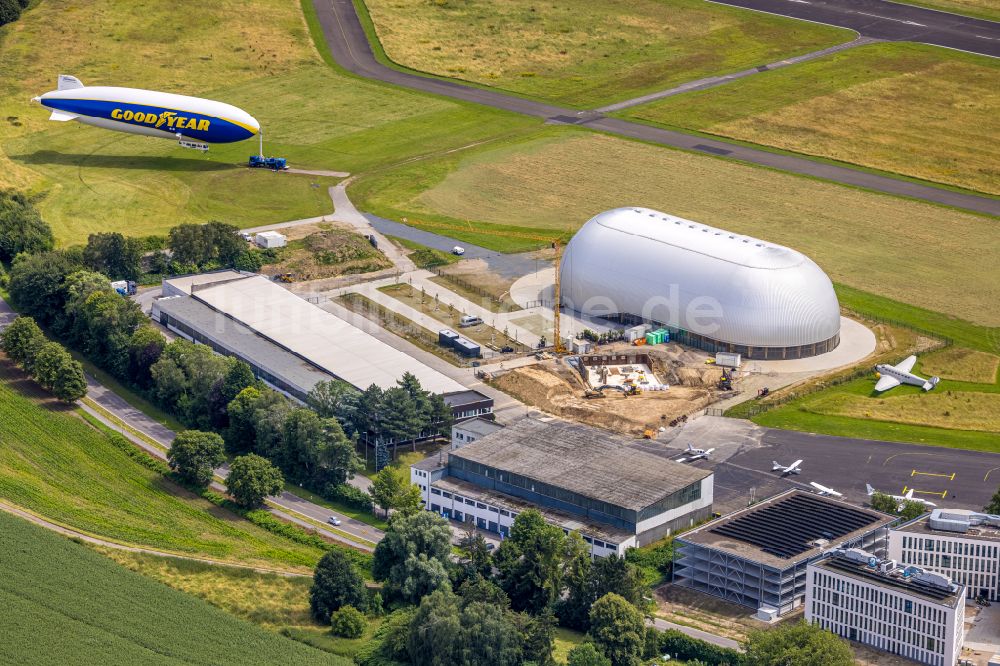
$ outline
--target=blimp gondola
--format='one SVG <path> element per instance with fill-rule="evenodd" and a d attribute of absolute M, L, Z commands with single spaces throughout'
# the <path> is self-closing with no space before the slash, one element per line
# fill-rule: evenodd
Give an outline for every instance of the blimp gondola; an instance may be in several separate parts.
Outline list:
<path fill-rule="evenodd" d="M 75 121 L 88 125 L 116 131 L 176 140 L 184 147 L 207 151 L 209 144 L 233 143 L 253 137 L 261 132 L 259 122 L 245 111 L 227 103 L 170 93 L 120 87 L 86 86 L 77 78 L 69 75 L 59 75 L 57 89 L 32 99 L 52 111 L 50 121 Z"/>

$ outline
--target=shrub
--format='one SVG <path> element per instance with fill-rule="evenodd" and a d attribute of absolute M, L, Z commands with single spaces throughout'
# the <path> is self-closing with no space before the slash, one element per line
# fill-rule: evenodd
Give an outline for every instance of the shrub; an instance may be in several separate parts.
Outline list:
<path fill-rule="evenodd" d="M 367 625 L 366 617 L 358 610 L 352 606 L 344 606 L 331 614 L 331 632 L 335 635 L 346 638 L 361 638 Z"/>
<path fill-rule="evenodd" d="M 322 495 L 325 498 L 331 501 L 340 502 L 357 509 L 366 510 L 370 510 L 372 506 L 372 499 L 369 493 L 347 483 L 337 484 L 330 483 L 325 486 Z"/>

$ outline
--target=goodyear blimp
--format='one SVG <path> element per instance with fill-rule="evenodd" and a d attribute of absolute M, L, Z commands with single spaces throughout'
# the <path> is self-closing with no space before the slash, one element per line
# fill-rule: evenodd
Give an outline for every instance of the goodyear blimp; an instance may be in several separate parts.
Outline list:
<path fill-rule="evenodd" d="M 261 130 L 257 120 L 241 109 L 226 103 L 170 93 L 119 87 L 84 86 L 79 79 L 68 75 L 59 75 L 57 89 L 32 99 L 52 111 L 50 121 L 73 121 L 115 131 L 177 140 L 184 147 L 207 150 L 208 144 L 238 142 L 259 134 Z"/>

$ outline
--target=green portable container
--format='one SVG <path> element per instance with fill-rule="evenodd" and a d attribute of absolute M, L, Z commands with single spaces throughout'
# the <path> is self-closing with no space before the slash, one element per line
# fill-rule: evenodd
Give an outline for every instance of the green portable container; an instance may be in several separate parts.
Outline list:
<path fill-rule="evenodd" d="M 656 344 L 656 336 L 654 333 L 650 332 L 651 333 L 647 333 L 645 337 L 647 346 L 648 345 L 652 345 Z"/>

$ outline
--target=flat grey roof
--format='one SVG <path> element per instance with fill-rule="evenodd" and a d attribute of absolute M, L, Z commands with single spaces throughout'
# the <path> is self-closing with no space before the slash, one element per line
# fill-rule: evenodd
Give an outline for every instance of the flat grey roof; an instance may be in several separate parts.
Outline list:
<path fill-rule="evenodd" d="M 983 541 L 1000 541 L 1000 529 L 986 526 L 971 526 L 964 532 L 934 529 L 929 525 L 930 512 L 917 519 L 893 529 L 894 531 L 945 537 L 960 538 Z"/>
<path fill-rule="evenodd" d="M 624 530 L 620 530 L 608 525 L 585 521 L 579 516 L 533 504 L 525 500 L 496 491 L 489 490 L 453 477 L 446 477 L 431 484 L 434 487 L 495 506 L 516 513 L 531 509 L 539 511 L 547 522 L 570 531 L 577 531 L 590 537 L 613 543 L 619 544 L 635 535 Z"/>
<path fill-rule="evenodd" d="M 791 489 L 748 507 L 721 517 L 678 536 L 677 541 L 711 548 L 780 570 L 790 567 L 804 560 L 816 557 L 826 550 L 856 539 L 893 521 L 894 517 L 844 502 L 797 489 Z M 825 539 L 828 543 L 821 548 L 811 544 L 820 539 Z M 788 539 L 792 546 L 802 545 L 801 551 L 796 546 L 789 549 L 781 548 Z"/>
<path fill-rule="evenodd" d="M 638 511 L 711 475 L 711 471 L 677 463 L 630 447 L 633 440 L 594 428 L 554 419 L 544 420 L 525 418 L 452 452 L 453 456 L 562 488 L 589 498 Z"/>
<path fill-rule="evenodd" d="M 875 571 L 863 563 L 851 561 L 836 555 L 830 556 L 810 564 L 842 575 L 850 577 L 870 585 L 874 584 L 879 586 L 903 591 L 910 595 L 924 600 L 954 608 L 964 596 L 964 585 L 952 583 L 952 588 L 947 589 L 909 579 L 905 579 Z"/>
<path fill-rule="evenodd" d="M 303 359 L 260 336 L 250 329 L 189 296 L 176 296 L 159 299 L 156 304 L 161 313 L 165 313 L 171 319 L 187 325 L 202 335 L 234 353 L 247 359 L 255 365 L 306 393 L 319 382 L 333 380 L 333 376 L 320 370 Z"/>
<path fill-rule="evenodd" d="M 163 281 L 171 286 L 188 294 L 192 293 L 195 287 L 203 285 L 210 284 L 244 278 L 248 275 L 238 271 L 226 269 L 212 272 L 183 275 L 166 278 Z"/>
<path fill-rule="evenodd" d="M 504 427 L 503 425 L 491 420 L 480 417 L 476 417 L 462 422 L 457 423 L 452 427 L 457 427 L 463 430 L 471 432 L 481 436 L 486 436 Z"/>

